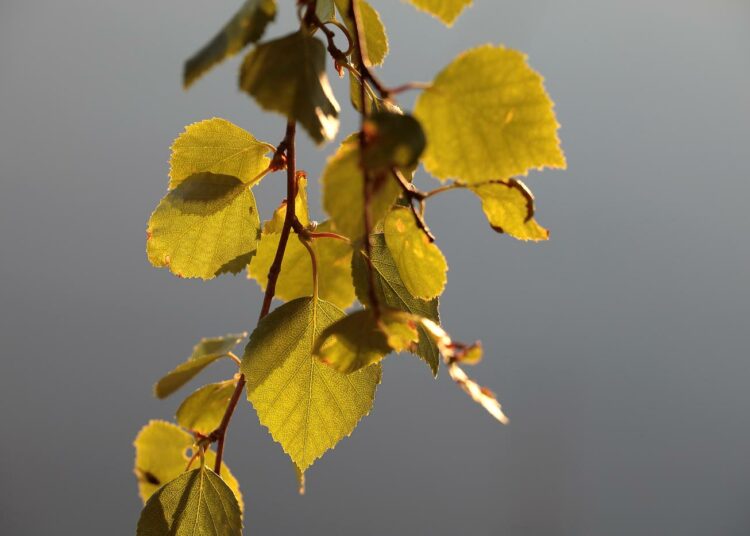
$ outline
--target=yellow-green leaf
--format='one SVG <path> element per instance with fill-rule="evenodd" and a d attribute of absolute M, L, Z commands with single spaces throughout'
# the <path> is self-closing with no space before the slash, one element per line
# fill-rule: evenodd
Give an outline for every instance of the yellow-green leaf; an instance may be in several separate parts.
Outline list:
<path fill-rule="evenodd" d="M 242 340 L 247 337 L 247 333 L 231 334 L 220 337 L 202 339 L 194 347 L 192 355 L 186 360 L 159 380 L 154 387 L 154 393 L 159 398 L 165 398 L 180 388 L 213 362 L 224 357 Z"/>
<path fill-rule="evenodd" d="M 231 490 L 221 478 L 208 468 L 201 467 L 184 473 L 162 487 L 149 499 L 141 513 L 137 528 L 137 536 L 193 536 L 197 535 L 212 536 L 242 536 L 242 515 L 238 504 Z"/>
<path fill-rule="evenodd" d="M 259 45 L 244 60 L 240 74 L 240 87 L 254 98 L 263 109 L 281 113 L 291 120 L 298 121 L 307 131 L 317 144 L 335 138 L 339 124 L 338 118 L 339 106 L 335 99 L 326 74 L 326 48 L 320 40 L 300 31 Z"/>
<path fill-rule="evenodd" d="M 263 34 L 267 24 L 275 18 L 276 12 L 276 0 L 247 0 L 240 9 L 226 24 L 215 37 L 185 63 L 183 82 L 186 89 L 197 79 L 214 66 L 243 49 L 248 44 L 258 41 Z"/>
<path fill-rule="evenodd" d="M 259 419 L 302 472 L 342 438 L 351 434 L 360 419 L 369 413 L 373 403 L 376 388 L 382 378 L 379 364 L 345 376 L 312 357 L 313 343 L 323 330 L 344 315 L 341 310 L 326 302 L 309 298 L 300 298 L 282 305 L 262 320 L 252 334 L 242 362 L 242 370 L 247 380 L 247 395 L 257 412 Z"/>
<path fill-rule="evenodd" d="M 472 0 L 406 0 L 418 9 L 436 17 L 448 26 L 451 26 L 464 9 L 472 3 Z"/>
<path fill-rule="evenodd" d="M 344 309 L 350 306 L 354 300 L 355 294 L 351 276 L 351 259 L 353 250 L 351 244 L 337 239 L 320 238 L 312 240 L 311 244 L 318 262 L 318 281 L 320 298 Z M 313 283 L 310 256 L 297 235 L 289 237 L 279 277 L 277 281 L 275 296 L 286 301 L 305 296 L 311 296 L 313 292 Z M 278 246 L 280 234 L 273 232 L 269 233 L 263 232 L 258 249 L 249 266 L 248 275 L 256 280 L 264 291 L 268 281 L 268 273 Z M 325 222 L 316 227 L 318 232 L 330 231 L 332 227 L 329 222 Z"/>
<path fill-rule="evenodd" d="M 553 103 L 544 89 L 542 77 L 527 65 L 525 54 L 500 46 L 485 45 L 463 53 L 438 74 L 430 87 L 419 96 L 414 111 L 427 137 L 427 148 L 423 156 L 425 169 L 439 179 L 454 178 L 466 183 L 475 183 L 495 179 L 527 174 L 529 170 L 546 168 L 564 168 L 566 164 L 557 133 L 559 125 L 553 110 Z"/>
<path fill-rule="evenodd" d="M 173 189 L 190 176 L 204 172 L 235 177 L 244 183 L 252 185 L 260 179 L 270 163 L 270 159 L 265 155 L 273 150 L 273 146 L 257 139 L 248 132 L 228 121 L 220 118 L 213 118 L 188 125 L 173 143 L 170 161 L 170 179 L 169 188 Z"/>
<path fill-rule="evenodd" d="M 307 178 L 301 175 L 298 179 L 298 191 L 295 200 L 295 216 L 303 226 L 309 225 L 309 214 L 307 196 Z M 277 208 L 270 219 L 264 222 L 263 227 L 263 233 L 280 233 L 283 227 L 283 223 L 286 216 L 286 208 L 287 202 L 285 198 Z"/>
<path fill-rule="evenodd" d="M 382 21 L 378 13 L 369 3 L 364 0 L 358 0 L 362 27 L 359 29 L 364 36 L 367 55 L 370 65 L 381 65 L 388 53 L 389 49 L 388 38 Z M 336 5 L 350 32 L 353 33 L 353 28 L 349 14 L 349 0 L 336 0 Z"/>
<path fill-rule="evenodd" d="M 538 224 L 534 218 L 534 198 L 529 189 L 520 181 L 513 179 L 505 181 L 491 181 L 469 186 L 470 190 L 480 197 L 483 210 L 492 228 L 500 233 L 506 233 L 520 240 L 542 241 L 549 239 L 549 231 Z"/>
<path fill-rule="evenodd" d="M 338 231 L 354 240 L 361 238 L 364 233 L 364 175 L 360 166 L 360 154 L 356 138 L 343 143 L 335 154 L 329 158 L 321 178 L 324 210 L 330 215 L 334 226 Z M 372 225 L 374 226 L 383 219 L 400 194 L 400 187 L 390 172 L 371 173 L 372 187 L 371 211 Z"/>
<path fill-rule="evenodd" d="M 184 400 L 176 412 L 176 419 L 178 424 L 187 429 L 207 436 L 218 428 L 220 424 L 236 385 L 236 380 L 228 380 L 223 382 L 208 384 L 198 389 Z"/>
<path fill-rule="evenodd" d="M 140 496 L 144 504 L 158 488 L 178 477 L 185 472 L 188 463 L 192 455 L 193 437 L 179 427 L 166 421 L 152 420 L 139 431 L 134 443 L 136 453 L 134 470 L 138 483 Z M 224 463 L 222 467 L 222 476 L 234 493 L 241 510 L 243 509 L 243 501 L 238 482 Z M 215 462 L 215 453 L 211 450 L 207 450 L 205 454 L 206 464 L 212 467 Z M 196 467 L 201 461 L 195 460 L 192 467 Z"/>
<path fill-rule="evenodd" d="M 315 6 L 315 12 L 317 17 L 323 22 L 335 20 L 335 11 L 334 0 L 317 0 Z"/>
<path fill-rule="evenodd" d="M 380 319 L 376 319 L 373 310 L 367 309 L 351 313 L 326 328 L 317 340 L 313 352 L 318 359 L 340 372 L 349 374 L 379 362 L 392 351 L 402 351 L 418 341 L 417 325 L 412 316 L 401 311 L 389 310 L 381 311 Z"/>
<path fill-rule="evenodd" d="M 371 235 L 372 251 L 372 264 L 374 269 L 375 291 L 380 304 L 438 322 L 439 322 L 438 303 L 438 297 L 428 301 L 417 298 L 410 294 L 400 276 L 394 260 L 386 244 L 383 233 Z M 427 363 L 436 377 L 438 371 L 440 356 L 437 345 L 421 324 L 417 328 L 419 340 L 413 351 Z M 366 258 L 363 251 L 353 254 L 353 276 L 357 297 L 362 304 L 369 305 L 368 286 L 368 271 Z"/>
<path fill-rule="evenodd" d="M 429 300 L 441 294 L 446 284 L 448 267 L 445 258 L 438 247 L 428 239 L 424 232 L 417 226 L 414 216 L 410 210 L 405 208 L 395 208 L 387 216 L 384 223 L 384 237 L 389 250 L 395 262 L 400 277 L 409 293 L 414 297 Z"/>
<path fill-rule="evenodd" d="M 211 279 L 229 263 L 241 256 L 250 254 L 255 250 L 259 231 L 259 221 L 254 197 L 249 188 L 235 177 L 202 173 L 189 177 L 164 197 L 150 218 L 147 230 L 147 252 L 149 261 L 156 267 L 168 267 L 171 272 L 181 277 Z"/>

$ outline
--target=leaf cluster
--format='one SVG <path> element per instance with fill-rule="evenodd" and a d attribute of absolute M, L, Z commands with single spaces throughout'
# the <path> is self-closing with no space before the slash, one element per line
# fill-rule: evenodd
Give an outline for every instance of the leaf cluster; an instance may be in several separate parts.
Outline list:
<path fill-rule="evenodd" d="M 275 145 L 222 118 L 211 118 L 187 126 L 172 145 L 167 192 L 148 221 L 146 248 L 150 263 L 179 277 L 207 279 L 244 272 L 265 292 L 259 320 L 252 332 L 200 340 L 189 357 L 156 383 L 154 390 L 159 399 L 174 394 L 214 362 L 224 360 L 236 367 L 225 381 L 203 385 L 183 400 L 176 412 L 176 424 L 153 420 L 137 434 L 135 472 L 145 505 L 137 529 L 139 535 L 178 534 L 240 535 L 244 506 L 237 482 L 223 463 L 224 439 L 233 414 L 241 398 L 247 398 L 265 427 L 294 463 L 300 486 L 304 490 L 305 470 L 351 432 L 372 409 L 385 357 L 393 353 L 412 354 L 423 360 L 436 377 L 442 361 L 454 382 L 501 423 L 507 420 L 494 394 L 468 377 L 461 366 L 478 363 L 483 353 L 481 344 L 455 341 L 440 324 L 439 301 L 448 281 L 448 263 L 427 223 L 426 210 L 434 196 L 462 190 L 475 196 L 492 230 L 525 241 L 547 241 L 549 232 L 536 221 L 534 197 L 520 178 L 533 170 L 565 167 L 553 105 L 539 76 L 522 53 L 499 45 L 483 45 L 460 54 L 427 83 L 410 82 L 390 88 L 379 79 L 374 69 L 383 63 L 390 49 L 386 30 L 374 6 L 364 0 L 298 0 L 299 29 L 278 38 L 264 39 L 266 27 L 277 17 L 277 0 L 247 0 L 213 39 L 185 63 L 184 86 L 189 87 L 216 65 L 251 46 L 240 66 L 239 87 L 263 109 L 284 117 L 284 138 Z M 318 176 L 325 221 L 313 221 L 307 199 L 308 173 L 296 167 L 296 125 L 300 125 L 315 145 L 327 144 L 338 136 L 341 109 L 326 72 L 329 60 L 338 73 L 349 78 L 349 98 L 360 119 L 360 129 L 340 141 Z M 286 176 L 287 197 L 262 222 L 253 192 L 267 176 Z M 407 0 L 417 8 L 451 26 L 472 0 Z M 413 111 L 403 111 L 395 98 L 407 90 L 420 90 Z M 421 169 L 436 180 L 432 190 L 421 190 L 412 182 Z M 273 298 L 283 302 L 272 310 Z M 246 340 L 243 352 L 234 349 Z"/>

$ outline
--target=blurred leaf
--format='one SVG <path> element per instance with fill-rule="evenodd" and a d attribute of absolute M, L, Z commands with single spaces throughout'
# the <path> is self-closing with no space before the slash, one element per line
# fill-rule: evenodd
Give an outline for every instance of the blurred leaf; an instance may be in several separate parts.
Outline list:
<path fill-rule="evenodd" d="M 529 67 L 524 54 L 501 46 L 485 45 L 463 53 L 437 75 L 430 88 L 424 91 L 417 100 L 414 112 L 426 134 L 427 147 L 422 159 L 426 170 L 439 179 L 453 178 L 469 184 L 517 175 L 526 175 L 531 169 L 564 168 L 566 164 L 557 133 L 559 125 L 555 117 L 552 102 L 544 89 L 541 76 Z"/>
<path fill-rule="evenodd" d="M 303 226 L 309 225 L 309 216 L 307 196 L 307 178 L 301 175 L 298 179 L 298 192 L 295 198 L 295 215 Z M 284 220 L 286 216 L 286 206 L 287 202 L 286 198 L 277 208 L 270 219 L 263 223 L 263 233 L 279 233 L 282 231 Z"/>
<path fill-rule="evenodd" d="M 448 26 L 452 25 L 464 9 L 472 3 L 472 0 L 406 0 L 418 9 L 436 17 Z"/>
<path fill-rule="evenodd" d="M 354 240 L 361 238 L 364 234 L 364 175 L 360 166 L 359 148 L 357 138 L 351 138 L 341 145 L 335 154 L 328 159 L 321 178 L 324 210 L 329 214 L 336 230 Z M 391 173 L 386 173 L 372 174 L 373 188 L 371 203 L 371 217 L 373 226 L 383 219 L 400 194 L 400 187 Z"/>
<path fill-rule="evenodd" d="M 335 137 L 339 124 L 338 118 L 339 108 L 332 91 L 325 71 L 326 49 L 323 42 L 301 31 L 261 44 L 248 54 L 243 63 L 240 74 L 240 88 L 255 98 L 262 109 L 279 112 L 291 120 L 298 121 L 307 131 L 315 142 L 319 144 Z"/>
<path fill-rule="evenodd" d="M 157 491 L 147 502 L 141 514 L 137 528 L 137 536 L 193 536 L 197 534 L 209 536 L 242 536 L 242 514 L 232 491 L 219 476 L 206 467 L 200 467 L 180 475 Z"/>
<path fill-rule="evenodd" d="M 316 16 L 323 22 L 335 20 L 335 11 L 334 0 L 316 0 L 315 10 Z"/>
<path fill-rule="evenodd" d="M 372 250 L 372 263 L 374 270 L 376 294 L 381 304 L 396 309 L 439 322 L 438 305 L 438 298 L 427 301 L 412 296 L 401 279 L 395 262 L 388 249 L 383 234 L 375 234 L 371 236 Z M 363 251 L 354 251 L 352 269 L 357 297 L 362 304 L 369 306 L 367 261 Z M 440 355 L 436 344 L 421 325 L 417 329 L 419 336 L 419 341 L 413 352 L 424 360 L 430 367 L 436 377 L 439 366 Z"/>
<path fill-rule="evenodd" d="M 225 413 L 230 399 L 236 387 L 236 380 L 228 380 L 222 382 L 209 384 L 200 388 L 186 398 L 179 407 L 176 413 L 177 424 L 187 429 L 207 436 L 218 428 Z"/>
<path fill-rule="evenodd" d="M 185 89 L 206 72 L 225 59 L 234 55 L 250 43 L 258 41 L 263 34 L 268 23 L 274 20 L 276 13 L 276 0 L 247 0 L 240 9 L 212 40 L 185 63 L 183 82 Z"/>
<path fill-rule="evenodd" d="M 365 122 L 364 129 L 367 139 L 367 144 L 364 154 L 364 164 L 371 169 L 389 168 L 393 166 L 400 167 L 408 167 L 417 165 L 420 156 L 424 150 L 426 141 L 419 122 L 411 116 L 398 113 L 379 111 L 369 116 Z"/>
<path fill-rule="evenodd" d="M 442 293 L 446 283 L 448 266 L 445 258 L 435 243 L 430 242 L 425 234 L 417 225 L 411 210 L 404 208 L 394 208 L 387 216 L 384 223 L 384 233 L 385 241 L 397 267 L 400 278 L 410 295 L 427 300 L 434 298 Z"/>
<path fill-rule="evenodd" d="M 415 321 L 411 315 L 401 311 L 387 310 L 381 311 L 380 319 L 376 319 L 373 310 L 365 309 L 351 313 L 326 328 L 317 339 L 313 352 L 318 359 L 342 373 L 349 374 L 379 362 L 392 351 L 402 351 L 418 340 Z"/>
<path fill-rule="evenodd" d="M 300 298 L 284 304 L 262 319 L 251 336 L 242 363 L 242 371 L 246 376 L 248 398 L 255 408 L 262 423 L 302 472 L 342 438 L 351 434 L 360 419 L 370 412 L 373 402 L 376 388 L 381 378 L 381 369 L 377 364 L 354 374 L 344 375 L 318 361 L 312 354 L 313 343 L 323 330 L 345 314 L 337 308 L 326 302 L 309 298 Z"/>
<path fill-rule="evenodd" d="M 194 442 L 193 437 L 179 427 L 166 421 L 152 420 L 139 431 L 134 443 L 136 453 L 135 460 L 135 472 L 138 482 L 140 497 L 144 503 L 163 485 L 173 480 L 184 473 L 191 456 Z M 243 501 L 238 482 L 229 470 L 224 462 L 222 468 L 222 476 L 232 490 L 241 510 L 244 508 Z M 211 450 L 207 450 L 205 454 L 206 464 L 212 467 L 215 462 L 215 453 Z M 199 459 L 195 461 L 193 467 L 200 463 Z"/>
<path fill-rule="evenodd" d="M 493 229 L 500 233 L 506 233 L 518 239 L 523 240 L 541 241 L 549 239 L 549 231 L 538 224 L 534 218 L 534 199 L 532 194 L 522 182 L 514 179 L 510 179 L 506 181 L 492 181 L 469 186 L 470 190 L 480 197 L 484 213 Z"/>
<path fill-rule="evenodd" d="M 251 186 L 269 166 L 271 160 L 265 155 L 273 149 L 268 143 L 259 141 L 248 132 L 226 120 L 218 118 L 213 118 L 188 125 L 173 143 L 170 161 L 170 179 L 169 188 L 174 189 L 187 178 L 198 173 L 207 172 L 214 174 L 232 176 Z"/>
<path fill-rule="evenodd" d="M 378 13 L 369 3 L 364 0 L 358 0 L 362 26 L 359 30 L 364 36 L 367 52 L 368 66 L 381 65 L 388 53 L 389 49 L 388 39 L 385 28 Z M 353 27 L 349 13 L 349 0 L 336 0 L 336 5 L 351 35 L 353 35 Z M 355 52 L 352 57 L 357 57 Z M 356 41 L 353 45 L 357 46 Z"/>
<path fill-rule="evenodd" d="M 247 186 L 234 177 L 203 173 L 189 177 L 164 197 L 150 218 L 147 230 L 147 252 L 149 260 L 154 267 L 168 267 L 171 272 L 180 277 L 211 279 L 228 263 L 255 250 L 259 231 L 259 220 L 253 194 Z"/>
<path fill-rule="evenodd" d="M 158 381 L 154 388 L 155 395 L 159 398 L 165 398 L 180 388 L 198 374 L 207 366 L 217 360 L 224 357 L 241 341 L 248 336 L 246 332 L 239 334 L 230 334 L 220 337 L 201 339 L 198 344 L 194 347 L 193 352 L 189 359 L 182 363 Z"/>
<path fill-rule="evenodd" d="M 351 305 L 355 297 L 351 274 L 351 258 L 353 250 L 351 244 L 340 240 L 328 238 L 313 239 L 311 245 L 316 255 L 318 263 L 318 281 L 320 298 L 344 309 Z M 311 263 L 309 254 L 296 234 L 289 237 L 279 277 L 277 281 L 275 297 L 287 301 L 301 297 L 312 296 L 313 286 Z M 257 251 L 250 264 L 248 274 L 257 281 L 264 291 L 268 281 L 268 272 L 275 256 L 281 234 L 263 232 Z M 324 222 L 315 229 L 320 232 L 330 231 L 332 227 L 329 222 Z"/>

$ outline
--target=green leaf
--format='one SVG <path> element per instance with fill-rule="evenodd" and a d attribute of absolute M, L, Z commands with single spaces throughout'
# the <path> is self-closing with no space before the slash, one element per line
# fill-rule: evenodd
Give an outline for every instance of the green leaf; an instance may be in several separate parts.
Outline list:
<path fill-rule="evenodd" d="M 187 429 L 207 436 L 218 428 L 220 424 L 236 386 L 237 381 L 233 379 L 225 381 L 206 385 L 198 389 L 184 400 L 176 412 L 176 419 L 178 424 Z"/>
<path fill-rule="evenodd" d="M 242 515 L 238 504 L 231 490 L 217 474 L 205 467 L 201 467 L 182 474 L 161 488 L 148 500 L 141 514 L 137 528 L 137 536 L 193 536 L 197 534 L 208 536 L 242 536 Z"/>
<path fill-rule="evenodd" d="M 298 121 L 307 131 L 317 144 L 334 138 L 338 130 L 339 123 L 338 118 L 339 106 L 335 99 L 325 71 L 326 49 L 323 43 L 318 39 L 299 31 L 290 35 L 261 44 L 248 54 L 242 66 L 240 74 L 240 87 L 254 98 L 264 110 L 280 112 L 290 120 Z"/>
<path fill-rule="evenodd" d="M 273 145 L 258 140 L 245 130 L 222 118 L 213 118 L 188 125 L 173 143 L 170 161 L 170 179 L 169 188 L 173 189 L 190 176 L 203 172 L 234 177 L 251 186 L 260 179 L 270 163 L 270 159 L 264 155 L 273 150 Z"/>
<path fill-rule="evenodd" d="M 364 154 L 364 164 L 371 169 L 390 168 L 391 166 L 404 167 L 415 166 L 425 147 L 426 141 L 419 122 L 411 116 L 399 113 L 381 111 L 373 114 L 366 119 L 364 129 L 367 139 L 367 144 Z"/>
<path fill-rule="evenodd" d="M 316 15 L 320 21 L 325 22 L 335 20 L 335 11 L 334 0 L 316 0 L 315 11 Z"/>
<path fill-rule="evenodd" d="M 380 319 L 376 319 L 373 310 L 367 309 L 353 312 L 326 328 L 317 340 L 313 352 L 316 358 L 340 372 L 349 374 L 379 362 L 392 351 L 402 351 L 418 340 L 416 324 L 412 316 L 401 311 L 387 310 L 381 311 Z"/>
<path fill-rule="evenodd" d="M 252 253 L 255 249 L 259 232 L 259 220 L 253 194 L 247 186 L 234 177 L 201 173 L 188 178 L 164 197 L 150 218 L 147 230 L 147 252 L 149 260 L 154 267 L 168 267 L 171 272 L 181 277 L 211 279 L 229 263 L 238 257 Z"/>
<path fill-rule="evenodd" d="M 351 275 L 351 259 L 353 250 L 351 244 L 340 240 L 328 238 L 313 239 L 311 243 L 318 262 L 318 274 L 319 296 L 324 300 L 344 309 L 350 306 L 354 300 L 355 296 Z M 314 294 L 310 255 L 296 234 L 289 238 L 276 287 L 275 297 L 286 301 Z M 249 266 L 248 275 L 256 280 L 264 291 L 268 281 L 268 273 L 276 252 L 281 234 L 263 232 L 257 251 Z M 331 231 L 332 227 L 329 222 L 324 222 L 317 227 L 316 231 L 321 232 Z"/>
<path fill-rule="evenodd" d="M 364 233 L 364 175 L 359 163 L 360 155 L 357 138 L 353 137 L 341 144 L 337 152 L 329 158 L 321 178 L 324 210 L 330 215 L 335 228 L 341 233 L 354 240 L 361 238 Z M 382 220 L 396 200 L 401 190 L 396 180 L 390 172 L 378 173 L 372 172 L 373 190 L 371 204 L 371 215 L 373 227 Z"/>
<path fill-rule="evenodd" d="M 380 303 L 391 308 L 401 310 L 439 323 L 438 298 L 427 301 L 415 297 L 410 294 L 400 276 L 394 260 L 386 244 L 383 234 L 375 234 L 370 236 L 372 245 L 372 264 L 374 269 L 375 283 L 375 291 Z M 426 362 L 436 377 L 439 368 L 440 356 L 437 346 L 421 324 L 417 329 L 419 336 L 419 341 L 414 352 Z M 363 251 L 354 253 L 352 268 L 356 293 L 360 302 L 365 305 L 369 305 L 368 288 L 368 271 L 366 258 Z"/>
<path fill-rule="evenodd" d="M 257 42 L 263 34 L 268 23 L 274 20 L 276 13 L 276 0 L 247 0 L 240 9 L 210 41 L 185 63 L 183 81 L 184 86 L 186 89 L 211 68 L 242 50 L 247 44 Z"/>
<path fill-rule="evenodd" d="M 343 375 L 314 358 L 312 354 L 313 343 L 324 329 L 343 316 L 343 312 L 331 304 L 310 298 L 300 298 L 282 305 L 262 320 L 252 334 L 242 362 L 242 371 L 246 376 L 248 398 L 255 408 L 262 423 L 302 472 L 342 438 L 351 434 L 360 419 L 369 413 L 381 375 L 381 366 L 375 365 L 354 374 Z"/>
<path fill-rule="evenodd" d="M 418 9 L 438 18 L 447 26 L 451 26 L 465 8 L 471 4 L 473 0 L 406 0 Z"/>
<path fill-rule="evenodd" d="M 395 262 L 401 280 L 408 291 L 414 297 L 428 300 L 440 295 L 445 287 L 448 267 L 445 258 L 438 247 L 428 239 L 424 232 L 417 226 L 414 216 L 410 210 L 405 208 L 395 208 L 387 216 L 384 223 L 384 235 L 387 246 Z"/>
<path fill-rule="evenodd" d="M 480 197 L 483 210 L 492 228 L 499 233 L 506 233 L 520 240 L 540 241 L 549 239 L 549 231 L 538 224 L 534 218 L 534 199 L 532 194 L 522 182 L 514 179 L 510 179 L 506 181 L 492 181 L 469 186 L 470 190 Z"/>
<path fill-rule="evenodd" d="M 381 19 L 378 13 L 369 3 L 364 0 L 358 0 L 362 26 L 360 30 L 364 36 L 367 52 L 368 66 L 381 65 L 388 53 L 389 49 L 388 37 Z M 336 0 L 336 5 L 351 34 L 353 35 L 353 27 L 349 13 L 349 0 Z M 355 53 L 352 57 L 356 57 Z"/>
<path fill-rule="evenodd" d="M 176 425 L 165 421 L 152 420 L 139 431 L 134 443 L 136 453 L 134 471 L 138 480 L 139 494 L 144 503 L 163 485 L 173 480 L 183 474 L 192 455 L 193 437 Z M 242 494 L 239 489 L 239 484 L 227 467 L 223 463 L 222 474 L 224 479 L 233 492 L 241 510 L 244 510 Z M 215 453 L 211 450 L 207 450 L 205 454 L 206 465 L 212 466 L 215 462 Z M 194 464 L 201 463 L 197 459 Z"/>
<path fill-rule="evenodd" d="M 437 75 L 432 85 L 419 96 L 414 111 L 427 137 L 427 148 L 422 159 L 426 170 L 440 179 L 453 178 L 470 184 L 495 179 L 503 179 L 516 175 L 526 175 L 531 169 L 564 168 L 566 164 L 557 133 L 558 125 L 553 109 L 553 103 L 544 89 L 542 77 L 528 66 L 525 54 L 499 46 L 485 45 L 463 53 Z"/>
<path fill-rule="evenodd" d="M 158 381 L 154 387 L 155 395 L 159 398 L 165 398 L 180 388 L 213 362 L 224 357 L 241 341 L 248 336 L 246 332 L 239 334 L 230 334 L 220 337 L 202 339 L 194 347 L 192 355 L 186 360 Z"/>
<path fill-rule="evenodd" d="M 367 112 L 370 113 L 377 111 L 397 113 L 403 113 L 401 109 L 391 101 L 382 98 L 367 90 L 364 97 L 367 104 Z M 360 82 L 356 76 L 350 73 L 349 77 L 350 85 L 350 100 L 353 107 L 359 112 L 361 112 Z"/>

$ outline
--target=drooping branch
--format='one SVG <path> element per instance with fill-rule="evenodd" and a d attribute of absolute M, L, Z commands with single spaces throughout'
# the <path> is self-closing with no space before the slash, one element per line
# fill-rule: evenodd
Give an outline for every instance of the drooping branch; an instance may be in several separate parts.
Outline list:
<path fill-rule="evenodd" d="M 267 287 L 265 291 L 263 303 L 259 316 L 259 322 L 269 313 L 281 267 L 286 247 L 293 224 L 296 220 L 295 210 L 298 187 L 296 168 L 296 150 L 295 145 L 296 123 L 288 120 L 284 139 L 279 147 L 284 149 L 287 175 L 287 195 L 286 212 L 280 237 L 274 260 L 269 270 Z M 236 387 L 231 397 L 221 421 L 216 430 L 209 435 L 210 440 L 217 442 L 216 457 L 214 468 L 214 472 L 220 475 L 225 441 L 228 427 L 246 383 L 244 375 L 240 374 Z"/>

